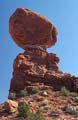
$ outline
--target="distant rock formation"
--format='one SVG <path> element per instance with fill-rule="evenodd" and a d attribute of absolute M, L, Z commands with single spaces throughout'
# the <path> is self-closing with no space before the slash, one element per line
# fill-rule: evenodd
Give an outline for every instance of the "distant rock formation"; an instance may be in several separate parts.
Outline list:
<path fill-rule="evenodd" d="M 28 9 L 22 8 L 18 8 L 11 17 L 10 20 L 9 26 L 9 30 L 11 34 L 13 39 L 16 43 L 19 46 L 25 50 L 25 52 L 18 55 L 14 61 L 13 68 L 13 75 L 10 86 L 10 92 L 15 92 L 18 94 L 20 90 L 26 89 L 30 91 L 31 86 L 32 86 L 36 83 L 42 83 L 46 85 L 52 86 L 55 90 L 61 90 L 59 89 L 63 86 L 66 86 L 70 91 L 74 91 L 78 89 L 78 78 L 72 75 L 67 73 L 63 73 L 59 68 L 58 66 L 59 58 L 53 53 L 48 53 L 46 49 L 54 45 L 56 45 L 55 44 L 57 40 L 57 31 L 54 25 L 46 18 L 35 12 Z"/>

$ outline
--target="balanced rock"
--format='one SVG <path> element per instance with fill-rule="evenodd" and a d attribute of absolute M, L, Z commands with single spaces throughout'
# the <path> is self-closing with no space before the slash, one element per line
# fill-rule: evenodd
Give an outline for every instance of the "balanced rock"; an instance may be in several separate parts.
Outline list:
<path fill-rule="evenodd" d="M 46 48 L 50 47 L 56 43 L 57 39 L 57 31 L 54 25 L 46 18 L 39 14 L 28 9 L 22 8 L 18 8 L 13 14 L 10 19 L 10 26 L 9 26 L 12 37 L 16 43 L 16 44 L 25 49 L 25 52 L 18 55 L 17 56 L 14 61 L 13 68 L 13 75 L 10 86 L 10 92 L 14 92 L 16 93 L 16 97 L 21 96 L 19 95 L 21 90 L 25 90 L 25 89 L 29 92 L 30 92 L 36 82 L 37 83 L 42 84 L 53 87 L 56 90 L 60 90 L 62 86 L 65 86 L 68 90 L 73 91 L 78 91 L 78 78 L 72 75 L 67 73 L 62 73 L 64 72 L 60 71 L 59 66 L 58 68 L 59 57 L 56 56 L 56 54 L 47 52 Z"/>
<path fill-rule="evenodd" d="M 43 16 L 31 10 L 23 8 L 17 8 L 16 10 L 10 18 L 9 25 L 9 30 L 11 34 L 13 39 L 16 43 L 17 45 L 26 50 L 26 48 L 31 47 L 32 47 L 31 45 L 33 45 L 33 47 L 35 47 L 41 45 L 39 46 L 45 47 L 47 48 L 52 46 L 56 43 L 57 39 L 57 31 L 53 24 L 46 18 Z"/>

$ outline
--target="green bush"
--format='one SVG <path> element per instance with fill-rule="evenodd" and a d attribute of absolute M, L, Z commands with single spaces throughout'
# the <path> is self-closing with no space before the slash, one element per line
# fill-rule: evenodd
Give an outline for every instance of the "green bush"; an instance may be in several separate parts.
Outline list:
<path fill-rule="evenodd" d="M 16 97 L 16 93 L 14 92 L 10 92 L 8 98 L 9 99 L 14 100 Z"/>
<path fill-rule="evenodd" d="M 32 94 L 35 94 L 39 92 L 39 89 L 37 88 L 33 88 L 32 90 Z"/>
<path fill-rule="evenodd" d="M 76 87 L 75 90 L 76 93 L 78 93 L 78 87 Z"/>
<path fill-rule="evenodd" d="M 18 107 L 19 115 L 21 117 L 27 118 L 28 117 L 30 113 L 29 106 L 28 104 L 23 104 Z"/>
<path fill-rule="evenodd" d="M 64 86 L 61 88 L 61 91 L 62 95 L 67 96 L 69 96 L 70 93 L 68 89 Z"/>
<path fill-rule="evenodd" d="M 45 120 L 44 116 L 42 115 L 40 111 L 37 112 L 33 114 L 32 112 L 28 118 L 28 120 Z"/>
<path fill-rule="evenodd" d="M 21 96 L 26 97 L 24 96 L 28 95 L 28 93 L 26 89 L 20 91 Z"/>
<path fill-rule="evenodd" d="M 27 119 L 28 120 L 45 120 L 44 116 L 39 112 L 41 111 L 39 111 L 35 113 L 30 112 L 30 109 L 28 104 L 23 104 L 19 106 L 18 109 L 19 113 L 19 117 L 23 117 Z"/>

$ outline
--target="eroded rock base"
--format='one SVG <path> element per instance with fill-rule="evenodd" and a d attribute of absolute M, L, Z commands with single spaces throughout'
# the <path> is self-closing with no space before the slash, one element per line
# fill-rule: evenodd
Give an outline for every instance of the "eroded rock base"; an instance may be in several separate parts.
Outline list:
<path fill-rule="evenodd" d="M 55 55 L 57 54 L 51 53 L 49 53 L 45 50 L 47 49 L 36 48 L 32 49 L 34 48 L 29 48 L 28 50 L 23 53 L 19 54 L 14 61 L 13 68 L 13 77 L 11 81 L 10 90 L 10 92 L 16 92 L 18 95 L 19 91 L 26 89 L 30 92 L 31 92 L 32 85 L 33 86 L 37 84 L 35 83 L 41 83 L 39 84 L 44 83 L 42 84 L 47 85 L 53 87 L 54 90 L 60 90 L 62 86 L 67 86 L 65 87 L 71 91 L 76 91 L 78 87 L 77 85 L 78 81 L 78 78 L 72 75 L 67 73 L 62 73 L 64 72 L 60 71 L 58 66 L 59 58 Z"/>

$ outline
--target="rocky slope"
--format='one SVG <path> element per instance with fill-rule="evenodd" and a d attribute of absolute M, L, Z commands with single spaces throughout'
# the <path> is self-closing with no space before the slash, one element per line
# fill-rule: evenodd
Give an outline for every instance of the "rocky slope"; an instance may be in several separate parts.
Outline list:
<path fill-rule="evenodd" d="M 23 96 L 14 100 L 8 102 L 9 101 L 4 102 L 6 103 L 2 105 L 0 105 L 0 120 L 36 120 L 36 119 L 27 119 L 23 117 L 19 116 L 19 113 L 17 107 L 17 103 L 18 105 L 26 103 L 27 104 L 30 106 L 30 109 L 33 114 L 39 110 L 40 110 L 43 115 L 45 118 L 45 120 L 78 120 L 78 93 L 69 92 L 65 93 L 66 92 L 62 90 L 62 89 L 65 89 L 63 88 L 60 90 L 62 91 L 55 91 L 50 87 L 42 84 L 38 84 L 38 82 L 35 87 L 34 85 L 34 89 L 37 90 L 38 88 L 38 91 L 34 93 L 35 92 L 31 92 L 31 94 L 28 93 L 27 95 L 23 97 Z M 6 107 L 6 106 L 7 103 L 7 106 L 10 106 L 8 107 Z M 42 119 L 38 119 L 37 120 L 41 120 Z"/>

